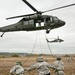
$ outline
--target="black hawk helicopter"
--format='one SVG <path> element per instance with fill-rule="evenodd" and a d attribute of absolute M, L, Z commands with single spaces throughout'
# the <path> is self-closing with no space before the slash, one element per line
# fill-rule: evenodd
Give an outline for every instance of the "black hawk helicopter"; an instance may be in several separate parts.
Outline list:
<path fill-rule="evenodd" d="M 3 36 L 5 32 L 19 31 L 31 31 L 40 30 L 44 30 L 42 29 L 46 30 L 46 34 L 47 33 L 51 32 L 49 31 L 56 28 L 58 28 L 65 25 L 65 22 L 64 21 L 59 19 L 55 16 L 45 15 L 41 15 L 44 13 L 55 10 L 67 7 L 75 5 L 75 4 L 72 4 L 60 7 L 45 11 L 41 12 L 42 11 L 39 11 L 32 6 L 28 1 L 24 0 L 21 0 L 30 7 L 35 13 L 24 15 L 17 16 L 13 17 L 6 18 L 7 20 L 10 19 L 22 17 L 25 17 L 23 18 L 18 22 L 14 24 L 5 26 L 0 28 L 0 32 L 3 32 L 1 36 L 2 37 Z M 45 23 L 44 24 L 42 27 L 41 22 Z M 36 23 L 38 23 L 38 26 L 36 26 Z"/>
<path fill-rule="evenodd" d="M 50 43 L 59 42 L 60 43 L 65 41 L 61 39 L 60 40 L 59 35 L 56 39 L 54 37 L 54 40 L 50 41 L 47 39 L 45 40 Z"/>

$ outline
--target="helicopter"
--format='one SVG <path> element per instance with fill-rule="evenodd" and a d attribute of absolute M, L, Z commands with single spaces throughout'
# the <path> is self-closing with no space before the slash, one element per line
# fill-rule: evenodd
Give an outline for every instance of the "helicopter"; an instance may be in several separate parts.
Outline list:
<path fill-rule="evenodd" d="M 56 16 L 46 15 L 41 15 L 44 13 L 55 10 L 67 7 L 75 5 L 75 3 L 73 4 L 68 5 L 56 8 L 44 11 L 43 12 L 39 11 L 34 7 L 26 0 L 21 0 L 30 7 L 35 13 L 28 14 L 24 15 L 17 16 L 6 18 L 6 20 L 11 19 L 18 18 L 22 17 L 22 19 L 18 22 L 14 24 L 9 25 L 2 27 L 0 27 L 0 32 L 2 32 L 1 38 L 3 36 L 5 32 L 21 31 L 31 31 L 42 30 L 46 30 L 47 35 L 50 31 L 50 30 L 61 27 L 65 25 L 65 21 L 62 20 L 57 18 Z M 42 26 L 41 24 L 43 21 L 44 25 Z M 37 24 L 39 25 L 36 25 Z"/>
<path fill-rule="evenodd" d="M 54 40 L 50 41 L 47 39 L 45 40 L 50 43 L 59 42 L 60 43 L 65 41 L 61 39 L 60 39 L 58 35 L 56 39 L 54 37 Z"/>

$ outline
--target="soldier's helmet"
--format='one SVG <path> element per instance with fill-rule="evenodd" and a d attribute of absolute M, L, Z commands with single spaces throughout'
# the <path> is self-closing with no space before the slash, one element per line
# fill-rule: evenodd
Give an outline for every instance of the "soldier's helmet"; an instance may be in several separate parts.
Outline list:
<path fill-rule="evenodd" d="M 61 60 L 61 57 L 57 57 L 56 60 Z"/>
<path fill-rule="evenodd" d="M 16 62 L 16 65 L 21 65 L 22 67 L 22 63 L 20 62 Z"/>
<path fill-rule="evenodd" d="M 38 63 L 39 62 L 43 62 L 44 60 L 42 56 L 41 56 L 36 59 Z"/>

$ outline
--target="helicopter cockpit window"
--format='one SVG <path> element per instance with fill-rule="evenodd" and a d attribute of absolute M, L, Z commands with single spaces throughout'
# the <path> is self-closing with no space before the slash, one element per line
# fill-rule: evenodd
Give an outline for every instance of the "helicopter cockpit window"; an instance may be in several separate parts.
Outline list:
<path fill-rule="evenodd" d="M 51 23 L 53 20 L 51 16 L 50 19 Z"/>
<path fill-rule="evenodd" d="M 49 16 L 47 19 L 46 17 L 46 22 L 50 21 L 50 20 Z"/>
<path fill-rule="evenodd" d="M 59 19 L 57 17 L 53 17 L 53 20 L 56 21 Z"/>
<path fill-rule="evenodd" d="M 46 18 L 46 22 L 51 22 L 55 19 L 54 18 L 50 16 L 51 17 Z"/>

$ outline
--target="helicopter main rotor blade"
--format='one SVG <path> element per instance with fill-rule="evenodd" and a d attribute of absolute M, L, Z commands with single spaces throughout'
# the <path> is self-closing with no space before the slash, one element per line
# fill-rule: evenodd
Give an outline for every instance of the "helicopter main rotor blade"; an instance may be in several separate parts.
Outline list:
<path fill-rule="evenodd" d="M 40 14 L 41 16 L 42 13 L 46 13 L 47 12 L 56 10 L 68 7 L 73 6 L 75 5 L 75 3 L 64 6 L 52 9 L 46 11 L 40 12 L 33 7 L 30 3 L 25 0 L 21 0 L 24 1 L 33 11 L 37 12 L 35 13 L 24 15 L 17 16 L 6 18 L 6 20 L 16 18 L 22 17 L 29 16 L 36 14 Z"/>
<path fill-rule="evenodd" d="M 28 5 L 34 12 L 38 12 L 39 11 L 35 9 L 28 1 L 24 0 L 21 0 Z"/>
<path fill-rule="evenodd" d="M 23 15 L 17 16 L 6 18 L 6 20 L 11 19 L 23 17 L 28 16 L 34 15 L 36 13 L 32 13 L 32 14 Z"/>
<path fill-rule="evenodd" d="M 66 8 L 67 7 L 74 6 L 75 4 L 75 3 L 73 4 L 72 4 L 60 7 L 52 9 L 45 11 L 41 12 L 43 13 L 56 10 L 59 9 Z"/>

